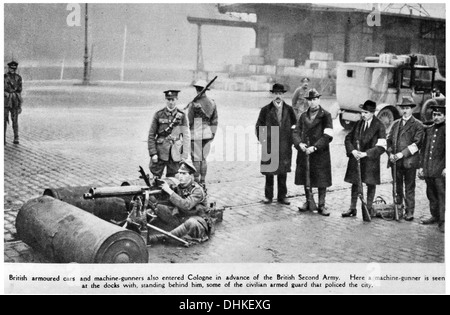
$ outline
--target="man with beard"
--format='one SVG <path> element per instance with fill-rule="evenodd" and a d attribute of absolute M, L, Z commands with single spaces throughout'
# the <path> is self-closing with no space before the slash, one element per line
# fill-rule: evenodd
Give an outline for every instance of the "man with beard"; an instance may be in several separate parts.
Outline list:
<path fill-rule="evenodd" d="M 351 201 L 349 210 L 342 213 L 342 217 L 349 217 L 356 216 L 357 212 L 356 208 L 358 196 L 358 179 L 357 166 L 358 160 L 360 161 L 361 175 L 361 181 L 367 185 L 367 207 L 370 213 L 372 208 L 376 190 L 376 185 L 380 185 L 380 156 L 386 151 L 386 129 L 383 123 L 374 115 L 376 108 L 376 103 L 368 99 L 363 105 L 360 105 L 362 119 L 355 124 L 351 131 L 345 138 L 345 146 L 347 154 L 349 158 L 347 169 L 344 180 L 352 184 L 351 189 Z M 360 145 L 359 151 L 357 147 L 356 141 L 359 141 Z M 371 219 L 362 217 L 368 222 Z"/>
<path fill-rule="evenodd" d="M 309 171 L 310 183 L 311 187 L 317 187 L 319 196 L 318 209 L 318 213 L 324 216 L 329 216 L 330 214 L 325 205 L 326 193 L 326 189 L 332 185 L 331 164 L 329 143 L 333 140 L 333 127 L 331 114 L 325 110 L 320 105 L 320 94 L 314 89 L 310 89 L 306 98 L 308 101 L 309 107 L 307 111 L 302 113 L 296 124 L 293 136 L 294 146 L 298 150 L 295 180 L 295 185 L 304 185 L 307 202 L 304 203 L 302 207 L 299 207 L 299 211 L 312 211 L 308 202 L 314 196 L 309 196 L 310 192 L 306 184 L 306 170 L 307 156 L 309 159 L 310 167 Z"/>
<path fill-rule="evenodd" d="M 286 199 L 287 191 L 286 181 L 287 179 L 287 173 L 291 171 L 292 145 L 292 129 L 295 124 L 296 120 L 295 114 L 291 106 L 287 104 L 283 101 L 282 96 L 286 91 L 283 85 L 275 83 L 270 91 L 274 97 L 273 101 L 262 108 L 256 123 L 256 135 L 259 142 L 263 145 L 262 149 L 261 172 L 265 177 L 265 196 L 264 203 L 268 204 L 272 203 L 274 194 L 274 176 L 277 176 L 277 203 L 288 205 L 291 203 Z"/>
<path fill-rule="evenodd" d="M 445 164 L 446 156 L 445 152 L 446 142 L 446 126 L 445 122 L 446 118 L 446 114 L 445 105 L 437 105 L 432 106 L 433 114 L 433 124 L 425 128 L 425 134 L 423 148 L 421 151 L 421 167 L 418 172 L 419 178 L 424 179 L 427 187 L 426 191 L 429 202 L 431 215 L 430 219 L 422 220 L 421 223 L 426 225 L 438 223 L 438 226 L 441 232 L 445 232 L 445 182 L 446 178 Z"/>

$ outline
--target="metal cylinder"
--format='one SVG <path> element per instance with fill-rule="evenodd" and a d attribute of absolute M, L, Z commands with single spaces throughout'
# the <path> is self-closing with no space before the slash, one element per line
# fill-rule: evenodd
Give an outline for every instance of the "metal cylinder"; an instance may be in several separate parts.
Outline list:
<path fill-rule="evenodd" d="M 53 197 L 93 214 L 98 217 L 111 223 L 111 220 L 119 222 L 125 220 L 127 217 L 130 198 L 111 197 L 105 198 L 88 200 L 83 198 L 83 194 L 88 193 L 92 186 L 75 186 L 77 187 L 55 188 L 49 188 L 45 189 L 43 195 Z"/>
<path fill-rule="evenodd" d="M 137 233 L 107 222 L 87 212 L 67 203 L 49 196 L 42 196 L 30 200 L 22 206 L 18 213 L 16 220 L 16 229 L 19 238 L 34 249 L 54 262 L 61 263 L 75 262 L 80 263 L 148 263 L 148 253 L 146 245 L 142 237 Z"/>

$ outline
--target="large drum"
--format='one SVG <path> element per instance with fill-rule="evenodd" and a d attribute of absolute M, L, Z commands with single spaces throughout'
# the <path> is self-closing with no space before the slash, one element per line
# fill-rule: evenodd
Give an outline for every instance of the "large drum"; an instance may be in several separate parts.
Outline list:
<path fill-rule="evenodd" d="M 16 220 L 16 226 L 18 237 L 27 244 L 54 262 L 61 263 L 75 262 L 80 263 L 148 263 L 148 251 L 143 238 L 137 233 L 107 222 L 90 213 L 64 202 L 49 196 L 42 196 L 26 202 L 19 211 Z"/>

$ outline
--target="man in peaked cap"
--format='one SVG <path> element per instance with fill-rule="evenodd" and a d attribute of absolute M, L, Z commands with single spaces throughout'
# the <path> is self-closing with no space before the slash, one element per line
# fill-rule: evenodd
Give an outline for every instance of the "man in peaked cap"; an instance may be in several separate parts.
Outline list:
<path fill-rule="evenodd" d="M 360 105 L 362 119 L 358 121 L 347 135 L 344 142 L 347 155 L 349 159 L 345 176 L 344 181 L 352 184 L 351 189 L 351 201 L 349 210 L 342 213 L 342 217 L 351 217 L 356 216 L 357 212 L 356 208 L 358 197 L 358 177 L 357 166 L 359 160 L 360 162 L 362 183 L 366 183 L 367 189 L 366 199 L 369 212 L 371 212 L 376 191 L 376 185 L 380 185 L 380 156 L 386 151 L 386 129 L 383 123 L 374 115 L 376 110 L 376 103 L 368 99 L 364 104 Z M 370 218 L 364 217 L 363 211 L 363 221 L 370 221 Z M 357 148 L 357 140 L 360 144 L 360 149 Z"/>
<path fill-rule="evenodd" d="M 148 147 L 150 159 L 150 172 L 155 176 L 161 178 L 166 167 L 166 177 L 174 177 L 178 170 L 179 162 L 183 159 L 188 159 L 190 152 L 190 135 L 187 117 L 182 111 L 177 108 L 177 102 L 179 90 L 169 90 L 164 91 L 166 102 L 166 107 L 156 112 L 153 118 L 150 129 L 148 139 Z"/>
<path fill-rule="evenodd" d="M 178 174 L 179 185 L 172 187 L 165 181 L 160 188 L 169 195 L 169 199 L 170 205 L 157 205 L 155 211 L 156 216 L 170 229 L 171 234 L 180 238 L 185 237 L 189 240 L 200 242 L 207 241 L 210 235 L 212 222 L 209 216 L 207 204 L 207 199 L 206 194 L 201 186 L 193 180 L 196 172 L 195 166 L 189 161 L 182 161 L 178 170 Z M 149 235 L 147 239 L 147 244 L 154 244 L 166 239 L 166 236 L 162 234 Z"/>
<path fill-rule="evenodd" d="M 306 186 L 306 169 L 307 157 L 309 158 L 310 180 L 310 186 L 318 188 L 318 213 L 324 216 L 329 216 L 330 212 L 327 210 L 325 202 L 326 196 L 326 189 L 332 185 L 331 159 L 329 143 L 333 140 L 333 126 L 331 114 L 320 106 L 320 94 L 314 89 L 310 89 L 305 97 L 308 102 L 309 108 L 301 114 L 296 124 L 293 135 L 293 140 L 294 146 L 298 151 L 296 163 L 295 185 L 304 185 L 307 201 L 314 198 L 309 195 L 310 191 Z M 308 202 L 305 202 L 299 209 L 299 211 L 310 211 L 314 210 Z"/>
<path fill-rule="evenodd" d="M 433 111 L 433 125 L 425 127 L 425 133 L 423 145 L 421 152 L 421 167 L 418 172 L 419 178 L 424 179 L 427 185 L 426 192 L 430 207 L 431 217 L 420 222 L 423 224 L 428 225 L 437 223 L 441 232 L 445 232 L 445 213 L 446 173 L 445 169 L 446 157 L 445 149 L 446 145 L 446 114 L 445 105 L 435 105 L 431 107 Z"/>
<path fill-rule="evenodd" d="M 309 89 L 309 87 L 310 79 L 306 77 L 301 80 L 301 84 L 294 92 L 292 99 L 292 106 L 296 115 L 297 119 L 301 116 L 300 115 L 308 109 L 308 103 L 305 97 L 307 96 Z"/>
<path fill-rule="evenodd" d="M 286 197 L 287 193 L 287 188 L 286 184 L 287 178 L 287 173 L 291 171 L 292 147 L 292 128 L 294 127 L 296 120 L 295 114 L 292 108 L 289 104 L 285 103 L 282 97 L 286 91 L 283 85 L 275 83 L 270 91 L 273 95 L 273 101 L 261 109 L 256 124 L 256 135 L 258 140 L 262 145 L 261 173 L 265 176 L 265 198 L 263 202 L 266 204 L 272 203 L 274 191 L 274 176 L 277 176 L 277 202 L 281 204 L 289 205 L 290 203 Z"/>
<path fill-rule="evenodd" d="M 402 114 L 401 118 L 394 121 L 387 138 L 387 151 L 389 158 L 389 167 L 396 163 L 396 193 L 397 197 L 395 201 L 399 205 L 403 204 L 403 200 L 405 200 L 405 215 L 404 219 L 411 222 L 414 218 L 415 204 L 416 171 L 420 165 L 420 157 L 419 150 L 421 149 L 424 132 L 423 124 L 418 120 L 412 116 L 413 109 L 416 105 L 410 96 L 404 96 L 401 103 L 397 104 Z M 392 167 L 392 175 L 394 179 L 394 170 Z"/>
<path fill-rule="evenodd" d="M 19 128 L 18 117 L 22 111 L 22 106 L 23 100 L 21 95 L 22 89 L 22 79 L 20 75 L 16 73 L 18 65 L 17 61 L 12 61 L 7 64 L 8 66 L 8 72 L 4 76 L 4 143 L 6 140 L 6 135 L 7 125 L 9 121 L 9 116 L 11 116 L 12 125 L 13 129 L 14 137 L 13 144 L 19 144 Z"/>
<path fill-rule="evenodd" d="M 207 162 L 206 160 L 210 152 L 212 142 L 217 131 L 218 121 L 218 116 L 217 107 L 215 101 L 207 96 L 206 92 L 194 103 L 188 104 L 187 113 L 191 135 L 191 158 L 197 171 L 195 174 L 195 180 L 205 188 L 206 188 Z M 201 92 L 207 84 L 205 80 L 198 80 L 192 85 L 195 87 L 197 94 Z"/>

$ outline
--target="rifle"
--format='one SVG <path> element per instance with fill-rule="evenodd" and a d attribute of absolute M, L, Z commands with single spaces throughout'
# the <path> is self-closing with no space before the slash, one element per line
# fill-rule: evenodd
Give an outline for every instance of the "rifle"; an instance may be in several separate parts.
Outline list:
<path fill-rule="evenodd" d="M 217 78 L 217 76 L 216 76 L 200 91 L 194 98 L 184 109 L 185 111 L 188 108 L 190 104 L 195 102 L 204 94 Z"/>
<path fill-rule="evenodd" d="M 308 154 L 306 154 L 306 185 L 307 197 L 307 201 L 308 209 L 312 211 L 317 210 L 317 207 L 314 200 L 310 180 L 310 158 Z M 309 140 L 307 137 L 306 142 L 306 143 L 309 148 Z"/>
<path fill-rule="evenodd" d="M 148 175 L 147 175 L 142 167 L 143 166 L 139 166 L 139 172 L 141 175 L 140 177 L 144 180 L 147 185 L 148 186 L 150 187 L 151 186 Z"/>
<path fill-rule="evenodd" d="M 394 219 L 397 221 L 399 221 L 399 211 L 397 203 L 397 192 L 396 173 L 396 162 L 395 160 L 392 164 L 393 176 L 393 197 L 394 215 Z"/>
<path fill-rule="evenodd" d="M 184 246 L 189 247 L 190 245 L 190 243 L 176 236 L 171 233 L 157 227 L 148 223 L 146 225 L 147 227 L 155 230 L 162 234 L 163 234 L 183 244 Z"/>
<path fill-rule="evenodd" d="M 357 168 L 358 188 L 358 196 L 361 201 L 362 205 L 362 210 L 363 220 L 367 222 L 371 222 L 371 217 L 367 207 L 367 205 L 364 199 L 363 187 L 362 183 L 361 172 L 361 166 L 360 161 L 361 160 L 357 159 Z M 357 150 L 360 151 L 360 145 L 359 140 L 356 140 L 356 142 Z"/>

